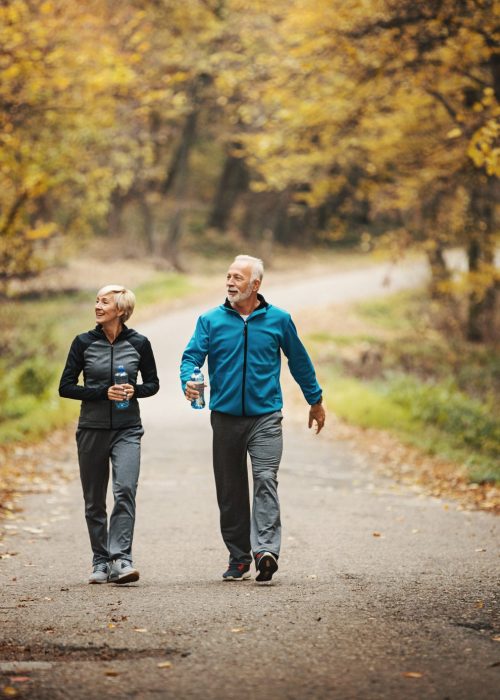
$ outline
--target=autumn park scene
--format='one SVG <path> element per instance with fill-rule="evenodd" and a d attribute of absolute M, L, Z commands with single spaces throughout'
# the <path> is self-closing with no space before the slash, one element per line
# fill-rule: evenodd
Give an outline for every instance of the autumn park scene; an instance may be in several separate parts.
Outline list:
<path fill-rule="evenodd" d="M 103 698 L 203 700 L 494 700 L 500 686 L 499 542 L 500 488 L 500 247 L 500 1 L 494 0 L 94 0 L 0 0 L 0 697 L 40 700 Z M 283 449 L 266 434 L 264 453 L 247 444 L 252 552 L 237 549 L 224 518 L 245 519 L 246 506 L 234 505 L 233 452 L 221 477 L 221 456 L 242 425 L 255 427 L 282 410 Z M 259 464 L 277 458 L 279 540 L 262 524 Z M 251 328 L 274 313 L 290 319 L 273 355 L 270 336 L 259 346 Z M 206 407 L 193 411 L 187 382 L 196 360 L 204 373 Z M 243 397 L 235 410 L 224 388 L 231 379 Z M 216 329 L 215 308 L 226 323 L 237 331 Z M 221 360 L 217 333 L 226 333 L 225 355 Z M 109 524 L 124 497 L 126 515 Z M 123 356 L 127 372 L 122 383 L 116 372 Z M 240 343 L 244 357 L 242 379 L 237 374 Z M 265 403 L 272 369 L 273 399 Z"/>

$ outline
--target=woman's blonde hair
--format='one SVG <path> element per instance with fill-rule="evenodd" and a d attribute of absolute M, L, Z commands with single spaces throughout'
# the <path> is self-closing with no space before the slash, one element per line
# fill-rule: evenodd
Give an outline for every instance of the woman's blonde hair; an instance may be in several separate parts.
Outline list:
<path fill-rule="evenodd" d="M 97 296 L 109 294 L 113 294 L 116 306 L 118 310 L 123 312 L 121 317 L 124 323 L 131 317 L 135 306 L 136 300 L 134 293 L 130 290 L 121 285 L 110 284 L 103 287 L 98 291 Z"/>

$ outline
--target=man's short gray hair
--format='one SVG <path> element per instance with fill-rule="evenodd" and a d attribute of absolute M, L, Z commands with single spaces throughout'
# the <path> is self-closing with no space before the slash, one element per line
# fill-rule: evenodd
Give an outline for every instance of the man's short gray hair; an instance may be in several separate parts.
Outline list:
<path fill-rule="evenodd" d="M 251 281 L 257 280 L 262 281 L 263 276 L 264 272 L 264 265 L 262 260 L 258 258 L 247 255 L 239 255 L 235 257 L 234 262 L 241 262 L 246 263 L 251 265 L 252 267 Z"/>

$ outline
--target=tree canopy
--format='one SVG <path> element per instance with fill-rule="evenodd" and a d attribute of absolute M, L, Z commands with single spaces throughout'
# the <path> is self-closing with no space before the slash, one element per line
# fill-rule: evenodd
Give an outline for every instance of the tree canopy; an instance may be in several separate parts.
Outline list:
<path fill-rule="evenodd" d="M 173 0 L 125 1 L 11 0 L 0 5 L 0 282 L 38 271 L 46 244 L 125 227 L 127 206 L 136 210 L 147 252 L 178 262 L 178 242 L 192 223 L 192 211 L 202 199 L 203 222 L 192 230 L 237 228 L 254 242 L 269 234 L 282 241 L 328 242 L 347 237 L 367 247 L 383 244 L 399 249 L 416 242 L 427 252 L 432 269 L 435 296 L 458 294 L 468 299 L 467 334 L 480 339 L 494 315 L 498 279 L 494 264 L 500 145 L 499 99 L 500 93 L 499 0 L 278 0 L 271 4 L 258 0 Z M 446 266 L 445 248 L 460 245 L 466 249 L 470 267 L 457 287 Z M 195 172 L 200 143 L 210 144 L 210 162 L 202 177 Z"/>

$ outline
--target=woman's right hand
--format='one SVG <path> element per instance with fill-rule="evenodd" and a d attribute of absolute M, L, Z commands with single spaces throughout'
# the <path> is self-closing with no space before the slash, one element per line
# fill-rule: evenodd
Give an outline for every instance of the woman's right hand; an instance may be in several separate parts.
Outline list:
<path fill-rule="evenodd" d="M 134 391 L 134 387 L 129 384 L 120 384 L 118 385 L 113 385 L 108 388 L 108 399 L 114 401 L 118 401 L 129 400 L 133 397 Z"/>

